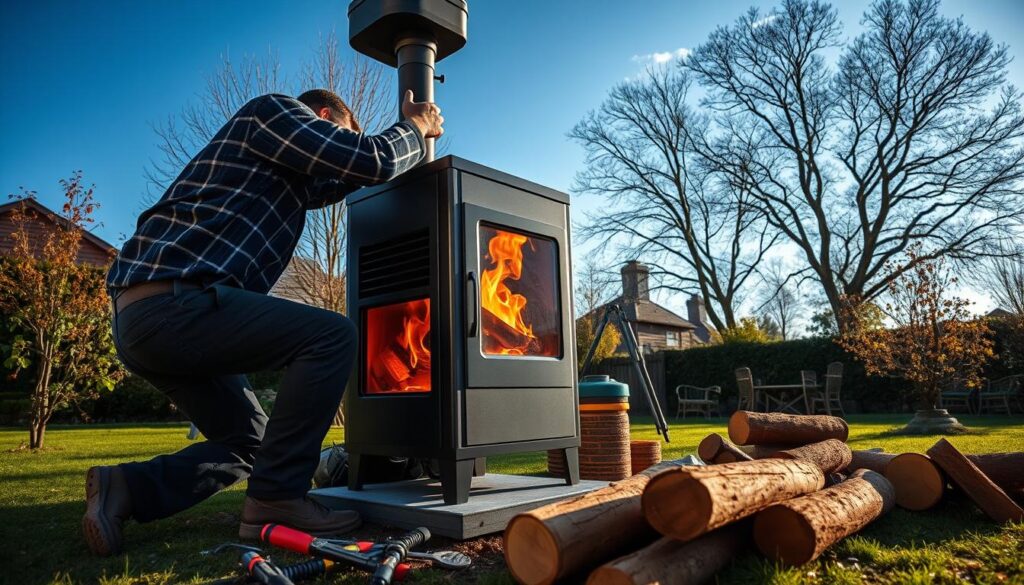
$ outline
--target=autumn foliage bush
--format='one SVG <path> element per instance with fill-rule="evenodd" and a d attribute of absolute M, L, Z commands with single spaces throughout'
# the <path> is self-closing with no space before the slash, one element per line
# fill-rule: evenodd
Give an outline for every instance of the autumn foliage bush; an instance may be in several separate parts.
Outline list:
<path fill-rule="evenodd" d="M 848 314 L 850 326 L 836 341 L 860 361 L 869 375 L 894 376 L 910 382 L 914 397 L 924 408 L 933 408 L 937 403 L 941 389 L 955 380 L 964 387 L 975 388 L 981 386 L 983 367 L 994 357 L 992 333 L 986 320 L 977 318 L 970 313 L 968 301 L 950 293 L 957 280 L 945 266 L 943 259 L 926 258 L 919 247 L 912 247 L 908 252 L 908 268 L 889 267 L 899 273 L 889 284 L 881 307 L 886 317 L 886 323 L 868 323 L 859 313 L 857 299 L 850 299 Z"/>
<path fill-rule="evenodd" d="M 64 204 L 55 227 L 42 238 L 31 238 L 29 227 L 34 211 L 26 205 L 18 205 L 12 214 L 15 230 L 11 235 L 13 245 L 0 272 L 0 310 L 11 336 L 3 348 L 3 365 L 11 377 L 29 376 L 32 380 L 30 404 L 29 448 L 43 447 L 46 425 L 57 410 L 95 396 L 102 390 L 111 390 L 124 374 L 113 349 L 109 298 L 105 291 L 103 268 L 79 263 L 78 256 L 83 231 L 94 223 L 93 213 L 97 205 L 93 197 L 93 189 L 83 186 L 81 173 L 76 173 L 69 179 L 60 181 L 64 191 Z"/>

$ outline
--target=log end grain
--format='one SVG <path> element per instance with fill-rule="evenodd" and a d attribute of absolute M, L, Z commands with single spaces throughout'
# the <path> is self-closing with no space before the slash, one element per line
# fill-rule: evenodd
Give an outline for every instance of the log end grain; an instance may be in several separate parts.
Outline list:
<path fill-rule="evenodd" d="M 814 529 L 802 514 L 788 507 L 777 505 L 768 508 L 758 513 L 755 520 L 753 533 L 756 546 L 767 557 L 778 560 L 792 566 L 801 565 L 814 559 L 816 538 Z"/>
<path fill-rule="evenodd" d="M 542 521 L 529 515 L 523 514 L 515 516 L 507 527 L 504 536 L 504 554 L 507 566 L 518 582 L 524 585 L 549 585 L 557 579 L 560 568 L 560 549 L 554 537 Z"/>
<path fill-rule="evenodd" d="M 722 436 L 716 433 L 711 433 L 701 440 L 697 448 L 698 456 L 705 462 L 710 464 L 715 461 L 722 447 L 724 440 Z"/>
<path fill-rule="evenodd" d="M 896 504 L 903 508 L 914 511 L 921 511 L 929 509 L 939 503 L 943 496 L 946 484 L 945 479 L 939 469 L 929 457 L 918 453 L 904 453 L 896 456 L 885 466 L 884 475 L 893 485 L 895 489 Z"/>
<path fill-rule="evenodd" d="M 749 411 L 737 410 L 730 418 L 728 422 L 728 432 L 730 440 L 740 445 L 747 445 L 750 437 Z"/>
<path fill-rule="evenodd" d="M 669 471 L 656 476 L 647 484 L 641 499 L 641 505 L 648 523 L 659 533 L 680 540 L 689 540 L 703 533 L 711 517 L 713 503 L 711 495 L 703 485 L 688 474 L 681 471 Z"/>

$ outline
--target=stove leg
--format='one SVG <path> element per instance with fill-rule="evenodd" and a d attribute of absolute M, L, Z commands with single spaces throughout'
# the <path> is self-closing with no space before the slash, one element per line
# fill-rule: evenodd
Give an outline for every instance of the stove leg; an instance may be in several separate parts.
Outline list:
<path fill-rule="evenodd" d="M 473 477 L 481 477 L 486 475 L 487 469 L 486 457 L 480 457 L 475 459 L 474 464 Z"/>
<path fill-rule="evenodd" d="M 348 457 L 348 489 L 351 491 L 361 491 L 363 487 L 363 483 L 365 472 L 365 459 L 358 454 L 349 452 Z"/>
<path fill-rule="evenodd" d="M 567 485 L 575 485 L 580 482 L 579 469 L 579 459 L 578 455 L 579 451 L 579 447 L 571 447 L 563 449 L 565 461 L 565 473 L 564 477 Z"/>
<path fill-rule="evenodd" d="M 468 501 L 475 463 L 475 459 L 465 460 L 439 460 L 443 494 L 443 498 L 446 505 L 461 504 Z"/>

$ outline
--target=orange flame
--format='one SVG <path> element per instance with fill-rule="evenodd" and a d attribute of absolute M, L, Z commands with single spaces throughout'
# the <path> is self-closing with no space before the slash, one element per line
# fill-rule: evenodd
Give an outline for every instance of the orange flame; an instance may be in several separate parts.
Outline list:
<path fill-rule="evenodd" d="M 524 295 L 513 293 L 507 285 L 506 280 L 519 280 L 522 274 L 523 262 L 522 246 L 529 241 L 528 236 L 495 229 L 496 234 L 488 243 L 488 253 L 495 267 L 481 272 L 481 306 L 514 331 L 526 338 L 516 347 L 500 347 L 496 353 L 503 355 L 523 355 L 532 340 L 536 339 L 531 326 L 524 321 L 523 312 L 528 301 Z"/>
<path fill-rule="evenodd" d="M 422 307 L 423 313 L 422 318 L 414 314 L 403 316 L 403 330 L 398 339 L 398 344 L 409 352 L 409 365 L 414 369 L 422 362 L 423 367 L 429 368 L 431 355 L 429 349 L 425 344 L 430 331 L 429 320 L 429 301 L 425 299 L 409 303 L 409 313 L 414 313 Z"/>
<path fill-rule="evenodd" d="M 366 348 L 366 393 L 372 394 L 431 391 L 431 353 L 429 348 L 430 316 L 429 298 L 372 308 L 367 311 Z"/>

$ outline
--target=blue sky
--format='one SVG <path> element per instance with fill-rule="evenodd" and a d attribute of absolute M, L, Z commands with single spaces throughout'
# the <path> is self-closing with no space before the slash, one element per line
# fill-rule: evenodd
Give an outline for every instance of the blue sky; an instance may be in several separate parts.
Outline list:
<path fill-rule="evenodd" d="M 221 55 L 278 53 L 285 75 L 293 75 L 311 53 L 319 34 L 334 30 L 347 39 L 346 0 L 273 2 L 209 1 L 31 1 L 0 2 L 0 196 L 18 192 L 19 186 L 38 191 L 41 202 L 56 205 L 59 179 L 80 168 L 102 204 L 97 234 L 116 244 L 132 231 L 145 189 L 143 170 L 148 160 L 160 157 L 151 125 L 177 113 L 201 91 L 206 76 L 217 67 Z M 436 89 L 436 99 L 444 111 L 450 152 L 567 192 L 582 161 L 582 150 L 564 136 L 576 121 L 599 104 L 611 86 L 642 70 L 642 56 L 698 46 L 717 25 L 729 24 L 752 4 L 769 10 L 776 2 L 649 0 L 469 0 L 469 41 L 465 49 L 437 65 L 448 81 Z M 962 15 L 971 27 L 987 31 L 1019 57 L 1010 69 L 1010 81 L 1024 88 L 1020 25 L 1024 20 L 1024 2 L 1019 0 L 945 1 L 941 11 L 950 16 Z M 867 2 L 849 0 L 835 3 L 851 37 L 855 33 Z M 598 208 L 596 199 L 574 198 L 574 215 Z"/>

